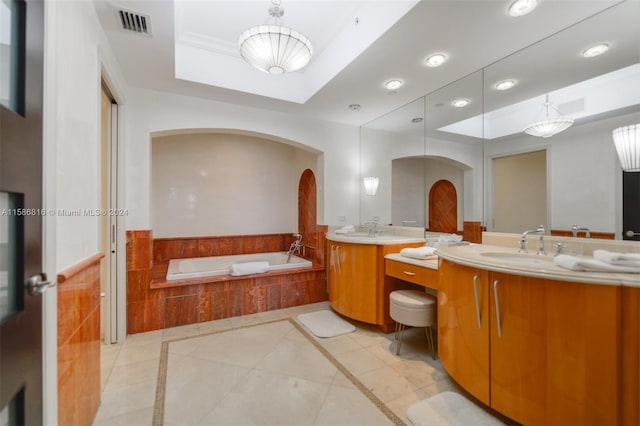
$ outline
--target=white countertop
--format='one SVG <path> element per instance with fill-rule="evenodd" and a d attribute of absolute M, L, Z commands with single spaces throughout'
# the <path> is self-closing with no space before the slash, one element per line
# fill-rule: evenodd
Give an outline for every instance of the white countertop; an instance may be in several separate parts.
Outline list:
<path fill-rule="evenodd" d="M 436 253 L 442 258 L 458 264 L 494 271 L 537 278 L 549 279 L 593 284 L 612 285 L 620 285 L 640 288 L 640 274 L 574 271 L 560 267 L 553 262 L 553 256 L 538 256 L 534 254 L 518 254 L 516 249 L 509 247 L 480 244 L 439 248 Z"/>
<path fill-rule="evenodd" d="M 370 236 L 365 232 L 356 232 L 341 234 L 331 232 L 326 235 L 327 240 L 332 241 L 348 243 L 383 245 L 397 244 L 418 243 L 425 243 L 426 239 L 422 238 L 402 235 L 397 235 L 386 233 L 380 236 Z"/>
<path fill-rule="evenodd" d="M 438 258 L 434 257 L 430 259 L 426 259 L 424 260 L 407 257 L 402 255 L 398 253 L 391 253 L 384 256 L 388 259 L 401 262 L 435 270 L 438 270 Z"/>

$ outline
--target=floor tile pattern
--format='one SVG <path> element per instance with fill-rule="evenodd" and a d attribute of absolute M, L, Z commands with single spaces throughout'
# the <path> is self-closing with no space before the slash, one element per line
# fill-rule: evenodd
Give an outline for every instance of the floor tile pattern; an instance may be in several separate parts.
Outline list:
<path fill-rule="evenodd" d="M 406 417 L 407 406 L 446 390 L 460 391 L 436 360 L 431 359 L 422 329 L 407 330 L 400 355 L 396 357 L 393 333 L 384 334 L 374 328 L 358 323 L 356 332 L 324 340 L 311 335 L 295 320 L 298 314 L 329 308 L 327 302 L 313 304 L 133 335 L 121 346 L 104 348 L 110 356 L 105 357 L 102 403 L 93 425 L 156 425 L 273 424 L 353 425 L 411 424 Z"/>

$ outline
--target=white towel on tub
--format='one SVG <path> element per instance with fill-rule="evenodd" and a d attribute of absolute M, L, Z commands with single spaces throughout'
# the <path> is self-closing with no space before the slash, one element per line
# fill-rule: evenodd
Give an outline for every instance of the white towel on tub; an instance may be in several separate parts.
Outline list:
<path fill-rule="evenodd" d="M 230 275 L 235 276 L 247 275 L 267 272 L 269 269 L 269 263 L 266 261 L 257 261 L 255 262 L 249 262 L 232 264 L 231 267 Z"/>

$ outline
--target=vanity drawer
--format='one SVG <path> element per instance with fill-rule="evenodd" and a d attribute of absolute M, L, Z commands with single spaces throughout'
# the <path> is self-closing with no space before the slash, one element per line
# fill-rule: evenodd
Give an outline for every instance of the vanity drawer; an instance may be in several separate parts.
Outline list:
<path fill-rule="evenodd" d="M 390 276 L 426 287 L 437 289 L 437 271 L 427 268 L 390 259 L 385 259 L 385 273 Z"/>

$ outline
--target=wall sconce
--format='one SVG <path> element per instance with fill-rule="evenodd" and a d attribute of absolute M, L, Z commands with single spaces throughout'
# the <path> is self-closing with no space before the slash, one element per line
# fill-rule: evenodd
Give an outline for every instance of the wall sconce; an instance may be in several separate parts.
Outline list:
<path fill-rule="evenodd" d="M 640 172 L 640 123 L 622 127 L 613 130 L 612 135 L 617 153 L 623 170 L 631 172 Z"/>
<path fill-rule="evenodd" d="M 365 191 L 367 195 L 374 196 L 376 195 L 377 190 L 379 182 L 379 178 L 377 177 L 365 177 L 364 180 Z"/>

